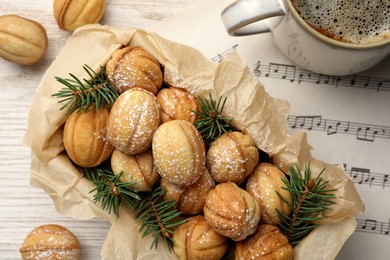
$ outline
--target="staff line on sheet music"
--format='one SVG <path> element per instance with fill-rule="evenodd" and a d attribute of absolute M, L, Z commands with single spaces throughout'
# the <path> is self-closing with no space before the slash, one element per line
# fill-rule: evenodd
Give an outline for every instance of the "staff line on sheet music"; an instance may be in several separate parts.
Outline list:
<path fill-rule="evenodd" d="M 354 135 L 357 140 L 364 141 L 374 142 L 376 138 L 390 139 L 390 126 L 382 126 L 370 124 L 358 123 L 349 121 L 345 121 L 329 119 L 323 119 L 321 115 L 308 116 L 304 116 L 288 115 L 288 126 L 292 129 L 302 129 L 320 131 L 325 131 L 327 135 L 338 134 L 345 134 Z"/>
<path fill-rule="evenodd" d="M 369 185 L 370 187 L 375 186 L 386 188 L 390 187 L 390 181 L 389 174 L 377 173 L 371 172 L 371 170 L 367 168 L 355 167 L 347 168 L 346 164 L 344 164 L 344 169 L 346 172 L 356 184 L 362 185 L 363 184 Z"/>
<path fill-rule="evenodd" d="M 336 87 L 342 86 L 345 87 L 351 87 L 367 89 L 379 91 L 390 91 L 390 79 L 369 76 L 358 74 L 343 76 L 334 76 L 314 73 L 296 66 L 287 64 L 277 63 L 262 64 L 260 60 L 254 65 L 253 72 L 256 77 L 264 77 L 282 79 L 300 84 L 303 82 L 309 82 L 311 83 L 332 85 Z"/>
<path fill-rule="evenodd" d="M 377 234 L 384 235 L 389 235 L 390 231 L 390 217 L 388 222 L 384 222 L 372 219 L 356 219 L 357 224 L 356 229 L 356 231 L 361 232 Z"/>

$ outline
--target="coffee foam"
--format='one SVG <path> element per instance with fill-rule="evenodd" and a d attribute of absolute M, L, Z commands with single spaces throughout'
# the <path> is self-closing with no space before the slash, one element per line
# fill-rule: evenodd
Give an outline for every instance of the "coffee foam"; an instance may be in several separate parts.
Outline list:
<path fill-rule="evenodd" d="M 293 4 L 300 15 L 306 22 L 319 31 L 332 38 L 351 43 L 364 44 L 379 42 L 390 37 L 390 4 L 389 0 L 292 0 Z"/>

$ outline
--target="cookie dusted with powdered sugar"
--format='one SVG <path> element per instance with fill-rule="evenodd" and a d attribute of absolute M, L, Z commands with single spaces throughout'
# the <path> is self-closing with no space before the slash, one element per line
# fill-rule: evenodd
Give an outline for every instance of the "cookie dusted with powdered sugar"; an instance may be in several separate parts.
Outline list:
<path fill-rule="evenodd" d="M 138 87 L 149 91 L 154 94 L 157 94 L 163 83 L 163 76 L 160 64 L 150 53 L 141 47 L 135 46 L 137 47 L 125 47 L 114 52 L 111 59 L 107 62 L 106 67 L 107 76 L 110 81 L 118 92 L 122 93 L 131 88 Z"/>
<path fill-rule="evenodd" d="M 160 176 L 157 171 L 156 167 L 154 166 L 151 148 L 145 152 L 140 154 L 134 155 L 128 155 L 117 150 L 112 153 L 111 160 L 111 167 L 115 175 L 121 174 L 120 179 L 123 183 L 131 182 L 136 183 L 130 188 L 140 191 L 144 191 L 149 192 L 152 190 L 152 186 L 159 180 Z"/>
<path fill-rule="evenodd" d="M 173 237 L 174 243 L 173 250 L 180 260 L 202 260 L 206 259 L 211 260 L 218 260 L 222 258 L 227 249 L 227 241 L 226 237 L 220 235 L 213 230 L 207 223 L 203 216 L 199 215 L 188 219 L 186 223 L 179 226 L 175 231 Z"/>
<path fill-rule="evenodd" d="M 207 153 L 207 159 L 206 163 L 212 177 L 217 183 L 229 182 L 233 182 L 240 185 L 250 173 L 251 174 L 253 170 L 258 163 L 259 159 L 259 153 L 254 140 L 251 136 L 238 132 L 230 132 L 224 134 L 215 140 L 211 145 Z"/>
<path fill-rule="evenodd" d="M 236 243 L 235 260 L 245 260 L 249 259 L 260 260 L 269 260 L 273 259 L 278 260 L 292 260 L 294 256 L 294 251 L 293 247 L 289 244 L 288 240 L 279 229 L 278 227 L 272 225 L 266 224 L 261 224 L 258 228 L 254 234 L 245 240 Z"/>
<path fill-rule="evenodd" d="M 259 204 L 261 213 L 261 222 L 266 224 L 279 225 L 282 221 L 277 211 L 277 210 L 289 217 L 291 210 L 289 203 L 291 206 L 292 200 L 291 195 L 287 188 L 286 184 L 281 180 L 286 178 L 286 176 L 281 170 L 271 163 L 260 163 L 255 169 L 248 179 L 246 185 L 246 190 L 256 199 Z M 278 194 L 282 195 L 283 200 Z"/>
<path fill-rule="evenodd" d="M 29 233 L 25 239 L 20 251 L 23 260 L 34 259 L 69 259 L 76 260 L 80 259 L 80 246 L 78 241 L 74 234 L 64 227 L 59 225 L 51 224 L 46 224 L 48 225 L 43 225 L 36 228 Z"/>
<path fill-rule="evenodd" d="M 153 135 L 160 123 L 160 109 L 155 96 L 146 90 L 135 88 L 122 93 L 112 107 L 107 124 L 107 139 L 116 149 L 126 154 L 130 154 L 132 155 L 144 152 L 151 147 L 152 139 Z"/>
<path fill-rule="evenodd" d="M 162 179 L 161 184 L 162 188 L 167 191 L 164 196 L 164 199 L 171 199 L 177 202 L 177 209 L 184 214 L 193 215 L 197 214 L 202 213 L 207 194 L 211 190 L 215 187 L 215 183 L 208 171 L 206 167 L 203 173 L 195 183 L 187 187 L 181 188 L 177 187 L 166 180 Z"/>
<path fill-rule="evenodd" d="M 173 87 L 168 87 L 170 88 L 165 88 L 159 91 L 157 95 L 157 99 L 160 105 L 161 109 L 161 114 L 162 122 L 165 122 L 177 119 L 181 119 L 194 123 L 197 117 L 196 113 L 198 109 L 197 101 L 195 96 L 185 89 L 181 88 Z"/>
<path fill-rule="evenodd" d="M 194 184 L 202 174 L 204 170 L 206 158 L 205 153 L 205 146 L 202 137 L 194 125 L 187 121 L 183 120 L 172 120 L 174 121 L 165 122 L 158 128 L 153 137 L 152 147 L 155 164 L 161 177 L 173 184 L 179 187 L 185 187 Z"/>
<path fill-rule="evenodd" d="M 222 235 L 230 238 L 235 241 L 240 241 L 244 239 L 255 232 L 260 220 L 260 209 L 256 200 L 249 193 L 242 189 L 232 182 L 222 183 L 217 185 L 216 188 L 210 191 L 207 196 L 204 208 L 204 215 L 208 224 L 218 233 Z"/>

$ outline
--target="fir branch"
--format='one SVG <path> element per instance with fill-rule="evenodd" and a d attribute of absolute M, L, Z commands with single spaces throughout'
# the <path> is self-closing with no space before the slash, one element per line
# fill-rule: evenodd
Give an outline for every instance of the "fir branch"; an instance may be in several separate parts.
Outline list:
<path fill-rule="evenodd" d="M 69 72 L 71 79 L 66 79 L 58 77 L 55 77 L 57 81 L 65 86 L 56 93 L 52 95 L 52 96 L 62 99 L 57 103 L 62 103 L 63 105 L 60 110 L 67 108 L 68 109 L 67 114 L 68 116 L 75 111 L 79 111 L 86 112 L 90 106 L 94 104 L 96 110 L 99 108 L 115 102 L 119 95 L 110 82 L 107 76 L 105 69 L 100 65 L 100 72 L 97 73 L 87 65 L 84 65 L 83 68 L 89 76 L 91 78 L 81 80 Z"/>
<path fill-rule="evenodd" d="M 282 221 L 282 222 L 279 226 L 288 239 L 292 246 L 296 245 L 318 225 L 312 222 L 323 218 L 320 214 L 325 210 L 329 209 L 331 205 L 336 204 L 333 200 L 335 197 L 334 193 L 337 189 L 327 189 L 326 187 L 329 181 L 324 181 L 321 176 L 325 169 L 324 168 L 316 178 L 311 177 L 310 163 L 305 167 L 303 177 L 298 166 L 290 168 L 290 176 L 289 180 L 286 178 L 282 179 L 285 185 L 284 189 L 290 192 L 292 199 L 291 203 L 278 192 L 277 193 L 280 198 L 291 208 L 291 214 L 287 216 L 287 215 L 277 209 L 276 210 Z"/>
<path fill-rule="evenodd" d="M 181 218 L 181 212 L 175 209 L 176 202 L 172 200 L 164 200 L 163 197 L 166 192 L 158 185 L 154 186 L 151 193 L 142 192 L 138 192 L 132 189 L 133 182 L 123 183 L 120 180 L 120 175 L 114 175 L 111 170 L 94 167 L 95 168 L 84 168 L 85 176 L 92 181 L 95 187 L 91 192 L 96 192 L 94 196 L 94 203 L 100 202 L 102 209 L 112 212 L 119 217 L 119 207 L 122 201 L 129 205 L 131 209 L 135 212 L 135 216 L 140 225 L 139 230 L 144 238 L 150 234 L 153 238 L 151 248 L 157 248 L 160 236 L 167 246 L 170 253 L 172 253 L 173 239 L 172 240 L 173 231 L 171 229 L 186 222 L 186 219 Z"/>
<path fill-rule="evenodd" d="M 226 101 L 226 96 L 224 99 L 221 95 L 218 101 L 215 101 L 210 94 L 208 99 L 203 99 L 200 97 L 198 97 L 198 104 L 200 108 L 200 111 L 193 111 L 198 117 L 194 124 L 205 140 L 213 141 L 224 133 L 229 132 L 233 130 L 231 124 L 234 118 L 223 117 L 222 114 Z"/>
<path fill-rule="evenodd" d="M 139 232 L 143 232 L 141 237 L 145 237 L 152 234 L 153 240 L 150 248 L 157 248 L 159 238 L 161 237 L 167 246 L 170 253 L 172 253 L 173 240 L 172 237 L 173 232 L 172 228 L 180 225 L 186 222 L 186 219 L 180 218 L 181 212 L 175 209 L 176 202 L 172 200 L 164 200 L 163 197 L 166 191 L 159 186 L 153 188 L 152 193 L 144 193 L 142 198 L 136 205 L 135 215 L 140 224 Z"/>
<path fill-rule="evenodd" d="M 121 174 L 115 175 L 109 170 L 105 169 L 95 168 L 83 168 L 85 176 L 90 180 L 91 180 L 95 187 L 95 188 L 89 192 L 95 192 L 94 199 L 94 203 L 100 202 L 102 209 L 108 211 L 108 213 L 114 212 L 114 214 L 119 218 L 119 207 L 122 201 L 123 201 L 127 204 L 134 210 L 136 202 L 142 199 L 137 192 L 130 187 L 136 183 L 134 182 L 121 182 L 120 177 L 123 172 Z"/>

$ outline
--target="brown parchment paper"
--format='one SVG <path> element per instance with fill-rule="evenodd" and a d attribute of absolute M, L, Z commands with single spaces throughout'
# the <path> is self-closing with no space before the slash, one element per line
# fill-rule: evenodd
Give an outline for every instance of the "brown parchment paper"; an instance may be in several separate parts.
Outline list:
<path fill-rule="evenodd" d="M 150 250 L 151 238 L 140 238 L 137 224 L 130 210 L 124 206 L 120 207 L 120 218 L 108 214 L 92 201 L 92 184 L 81 175 L 66 155 L 62 141 L 63 125 L 66 119 L 65 111 L 61 111 L 57 99 L 51 96 L 63 86 L 55 80 L 56 76 L 69 78 L 68 73 L 72 73 L 81 78 L 89 78 L 81 67 L 86 63 L 98 72 L 100 65 L 104 66 L 115 50 L 126 45 L 140 45 L 155 56 L 164 68 L 164 78 L 167 84 L 188 89 L 193 94 L 205 97 L 210 93 L 214 96 L 227 96 L 225 111 L 226 116 L 235 118 L 235 126 L 254 137 L 258 148 L 268 153 L 276 164 L 287 173 L 289 167 L 298 164 L 301 168 L 310 161 L 313 173 L 318 174 L 325 166 L 324 178 L 330 181 L 331 187 L 337 188 L 337 204 L 330 210 L 323 213 L 324 218 L 319 226 L 295 248 L 295 259 L 334 259 L 344 242 L 354 231 L 356 223 L 353 217 L 364 212 L 365 206 L 351 180 L 340 166 L 334 166 L 313 158 L 304 131 L 293 135 L 288 134 L 287 118 L 289 111 L 289 103 L 269 96 L 244 62 L 237 54 L 232 53 L 219 64 L 209 61 L 198 51 L 190 47 L 175 43 L 160 37 L 155 33 L 133 28 L 122 30 L 100 25 L 89 25 L 80 28 L 74 32 L 58 56 L 45 73 L 40 83 L 30 109 L 27 129 L 23 142 L 31 148 L 31 184 L 44 190 L 52 198 L 56 208 L 62 214 L 81 219 L 99 217 L 112 223 L 101 253 L 102 259 L 176 259 L 174 255 L 169 254 L 161 242 L 157 250 Z"/>

